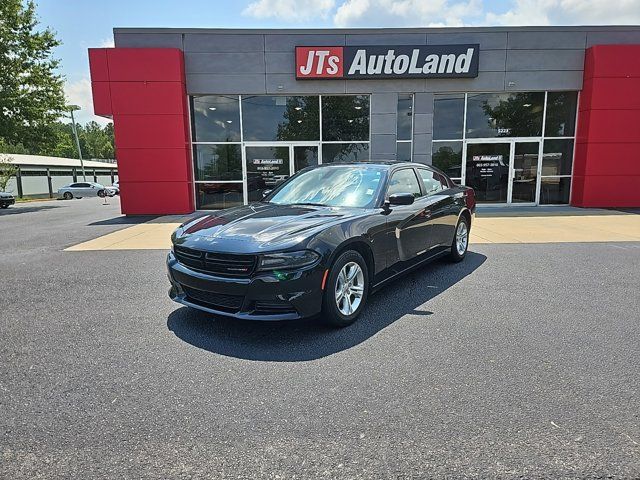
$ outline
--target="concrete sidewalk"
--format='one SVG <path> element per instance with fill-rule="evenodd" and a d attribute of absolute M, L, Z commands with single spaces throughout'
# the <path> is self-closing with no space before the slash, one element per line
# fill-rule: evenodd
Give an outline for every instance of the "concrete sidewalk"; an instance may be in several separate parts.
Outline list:
<path fill-rule="evenodd" d="M 471 231 L 471 244 L 561 243 L 580 242 L 640 242 L 640 215 L 627 212 L 598 209 L 579 209 L 571 207 L 525 207 L 508 209 L 485 207 L 479 209 Z M 173 230 L 188 217 L 179 217 L 165 216 L 126 228 L 65 249 L 69 251 L 123 250 L 166 250 L 170 248 L 170 236 Z"/>

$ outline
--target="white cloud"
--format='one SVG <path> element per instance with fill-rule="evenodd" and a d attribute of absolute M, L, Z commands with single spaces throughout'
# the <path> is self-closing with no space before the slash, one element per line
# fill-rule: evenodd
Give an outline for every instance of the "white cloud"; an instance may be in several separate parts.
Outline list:
<path fill-rule="evenodd" d="M 335 0 L 256 0 L 249 4 L 242 13 L 245 15 L 261 19 L 268 18 L 274 18 L 286 21 L 308 21 L 317 18 L 326 19 L 335 6 Z"/>
<path fill-rule="evenodd" d="M 104 38 L 100 43 L 98 48 L 111 48 L 115 47 L 114 40 L 113 38 Z"/>
<path fill-rule="evenodd" d="M 424 0 L 253 0 L 242 13 L 257 18 L 271 18 L 290 23 L 330 19 L 336 27 L 439 27 L 444 26 L 539 25 L 640 24 L 640 0 L 541 0 L 509 0 L 506 7 L 497 8 L 488 0 Z"/>
<path fill-rule="evenodd" d="M 88 77 L 84 77 L 79 80 L 74 82 L 67 81 L 64 88 L 67 104 L 80 106 L 80 110 L 73 113 L 77 123 L 85 123 L 93 120 L 102 125 L 112 122 L 109 119 L 97 116 L 93 114 L 93 103 L 92 98 L 91 83 Z M 67 118 L 62 120 L 71 121 Z"/>

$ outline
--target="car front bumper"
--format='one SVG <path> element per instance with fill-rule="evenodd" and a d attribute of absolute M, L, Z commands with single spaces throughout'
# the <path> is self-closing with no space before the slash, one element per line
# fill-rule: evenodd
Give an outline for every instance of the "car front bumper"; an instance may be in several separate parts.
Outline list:
<path fill-rule="evenodd" d="M 290 320 L 314 316 L 320 312 L 322 303 L 322 281 L 325 269 L 320 265 L 294 271 L 281 273 L 277 275 L 273 272 L 256 273 L 251 278 L 230 278 L 216 276 L 193 270 L 178 262 L 171 251 L 167 257 L 168 276 L 171 284 L 168 296 L 176 302 L 196 309 L 220 315 L 243 319 L 265 321 Z"/>
<path fill-rule="evenodd" d="M 7 206 L 15 204 L 15 199 L 13 198 L 0 198 L 0 205 L 7 205 Z"/>

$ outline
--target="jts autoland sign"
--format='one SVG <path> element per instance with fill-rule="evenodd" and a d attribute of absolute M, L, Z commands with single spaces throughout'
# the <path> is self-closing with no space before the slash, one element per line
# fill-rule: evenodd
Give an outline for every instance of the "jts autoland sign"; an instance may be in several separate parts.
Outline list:
<path fill-rule="evenodd" d="M 437 78 L 478 77 L 478 67 L 479 45 L 475 44 L 459 45 L 399 46 L 344 46 L 320 47 L 300 46 L 296 47 L 296 79 L 355 79 L 364 78 L 377 79 L 400 78 Z"/>

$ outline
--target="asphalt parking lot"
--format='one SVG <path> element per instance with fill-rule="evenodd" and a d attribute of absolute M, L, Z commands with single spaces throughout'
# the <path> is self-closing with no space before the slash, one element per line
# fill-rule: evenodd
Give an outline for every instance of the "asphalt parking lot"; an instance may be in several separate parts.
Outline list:
<path fill-rule="evenodd" d="M 63 252 L 68 247 L 123 228 L 140 220 L 120 217 L 117 197 L 105 205 L 98 199 L 25 203 L 0 212 L 0 453 L 0 478 L 433 478 L 638 478 L 640 474 L 640 243 L 476 244 L 461 264 L 436 263 L 415 272 L 373 296 L 360 321 L 344 330 L 331 330 L 313 321 L 265 324 L 234 321 L 187 310 L 168 300 L 163 250 Z"/>

